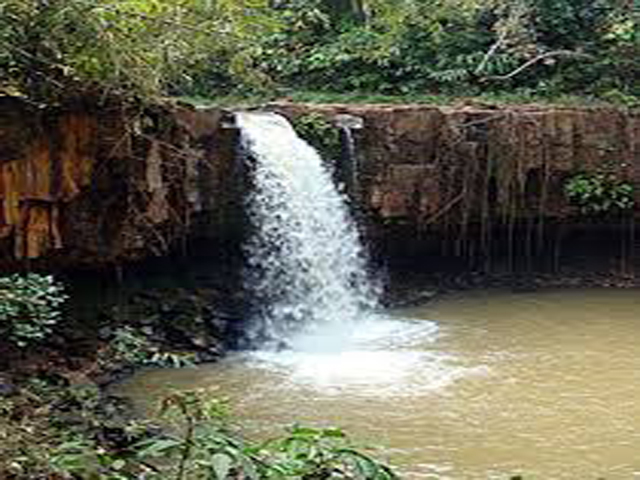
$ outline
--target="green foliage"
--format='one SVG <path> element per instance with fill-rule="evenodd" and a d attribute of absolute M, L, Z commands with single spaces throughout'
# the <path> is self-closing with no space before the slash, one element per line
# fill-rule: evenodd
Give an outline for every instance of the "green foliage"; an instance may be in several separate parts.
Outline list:
<path fill-rule="evenodd" d="M 611 98 L 605 99 L 592 96 L 563 95 L 543 97 L 527 89 L 499 93 L 487 92 L 483 94 L 471 96 L 461 96 L 454 94 L 441 94 L 437 95 L 419 94 L 389 95 L 356 91 L 347 93 L 320 91 L 299 91 L 291 94 L 290 99 L 295 102 L 317 104 L 337 103 L 344 104 L 418 104 L 441 105 L 454 105 L 461 102 L 468 104 L 493 105 L 497 106 L 530 104 L 535 103 L 545 105 L 576 107 L 586 106 L 595 107 L 608 107 L 621 104 L 622 98 Z M 631 102 L 632 98 L 625 97 L 626 101 Z M 253 104 L 259 104 L 259 98 Z"/>
<path fill-rule="evenodd" d="M 65 478 L 73 478 L 115 480 L 131 480 L 135 478 L 131 473 L 130 462 L 111 453 L 92 442 L 85 439 L 80 438 L 70 440 L 57 446 L 52 450 L 49 462 L 51 468 L 56 474 L 61 475 Z"/>
<path fill-rule="evenodd" d="M 640 95 L 638 83 L 640 44 L 639 12 L 626 0 L 281 0 L 273 3 L 266 0 L 123 0 L 115 3 L 105 0 L 6 0 L 0 6 L 0 91 L 25 95 L 40 101 L 53 101 L 80 93 L 112 93 L 147 97 L 155 95 L 210 96 L 219 94 L 285 92 L 298 89 L 346 92 L 362 91 L 397 95 L 438 93 L 473 95 L 526 89 L 544 97 L 566 94 L 605 95 L 631 105 Z M 543 56 L 561 50 L 562 55 Z"/>
<path fill-rule="evenodd" d="M 163 401 L 161 413 L 165 419 L 171 422 L 173 433 L 146 440 L 137 446 L 137 457 L 147 463 L 159 462 L 163 466 L 162 471 L 148 478 L 157 479 L 173 478 L 177 480 L 197 478 L 221 480 L 233 477 L 234 473 L 242 472 L 245 478 L 256 479 L 260 478 L 258 461 L 242 441 L 231 434 L 226 421 L 228 409 L 225 403 L 208 397 L 205 392 L 195 392 L 175 393 Z"/>
<path fill-rule="evenodd" d="M 14 275 L 7 277 L 0 277 L 0 332 L 13 343 L 23 348 L 43 340 L 52 332 L 53 328 L 61 319 L 61 308 L 67 297 L 61 284 L 55 281 L 53 277 L 36 274 L 28 274 L 26 275 Z"/>
<path fill-rule="evenodd" d="M 271 74 L 286 83 L 291 81 L 306 88 L 337 91 L 362 90 L 375 90 L 381 93 L 406 93 L 411 90 L 458 81 L 463 75 L 466 80 L 469 76 L 464 68 L 480 55 L 488 37 L 483 31 L 472 32 L 473 23 L 467 10 L 448 8 L 445 2 L 438 7 L 421 2 L 388 2 L 378 1 L 368 7 L 371 13 L 368 23 L 362 24 L 345 24 L 334 21 L 320 30 L 314 38 L 295 32 L 275 37 L 266 43 L 271 47 L 266 52 L 265 64 L 269 66 Z"/>
<path fill-rule="evenodd" d="M 409 1 L 372 0 L 363 3 L 367 14 L 367 22 L 346 22 L 327 13 L 332 11 L 320 2 L 314 2 L 314 8 L 324 13 L 321 21 L 313 25 L 287 29 L 265 39 L 262 64 L 279 83 L 296 88 L 342 92 L 364 91 L 388 94 L 405 94 L 423 92 L 472 95 L 526 88 L 544 96 L 555 96 L 571 92 L 601 95 L 613 90 L 635 96 L 639 94 L 635 76 L 623 72 L 637 72 L 640 43 L 638 39 L 638 12 L 622 1 L 520 0 L 516 1 L 496 0 L 487 1 L 467 0 Z M 288 17 L 294 18 L 305 9 L 296 2 L 289 2 L 286 10 Z M 540 55 L 559 51 L 571 53 L 546 58 Z M 544 58 L 519 71 L 519 67 L 536 58 Z"/>
<path fill-rule="evenodd" d="M 170 467 L 165 463 L 162 475 L 148 478 L 172 478 L 180 479 L 202 478 L 221 480 L 236 478 L 261 479 L 329 479 L 334 478 L 372 480 L 391 480 L 397 478 L 389 468 L 353 447 L 344 433 L 337 429 L 316 429 L 298 426 L 292 428 L 285 437 L 254 446 L 242 440 L 231 432 L 227 419 L 228 407 L 226 403 L 212 398 L 204 391 L 176 393 L 164 400 L 162 412 L 174 421 L 173 434 L 147 440 L 139 445 L 138 456 L 147 463 L 162 459 L 163 463 L 171 458 Z"/>
<path fill-rule="evenodd" d="M 390 469 L 352 446 L 343 432 L 335 429 L 312 429 L 298 426 L 291 429 L 286 436 L 263 444 L 253 444 L 241 438 L 230 426 L 228 404 L 203 391 L 174 393 L 162 401 L 160 424 L 126 420 L 121 409 L 95 387 L 87 385 L 63 388 L 38 379 L 22 389 L 22 393 L 10 399 L 0 399 L 0 477 L 21 480 L 37 478 L 129 480 L 190 480 L 195 479 L 228 480 L 243 478 L 260 480 L 315 479 L 391 480 L 397 478 Z"/>
<path fill-rule="evenodd" d="M 103 0 L 4 0 L 0 6 L 0 88 L 13 93 L 23 94 L 38 100 L 50 101 L 82 93 L 114 93 L 122 95 L 156 95 L 186 88 L 203 79 L 198 77 L 206 74 L 210 89 L 226 86 L 225 82 L 261 84 L 265 81 L 251 66 L 251 51 L 260 32 L 273 29 L 266 0 L 179 0 L 125 0 L 114 2 Z"/>
<path fill-rule="evenodd" d="M 128 437 L 133 442 L 147 430 L 139 424 L 125 422 L 118 404 L 110 402 L 94 385 L 82 385 L 63 388 L 48 380 L 34 379 L 23 386 L 19 395 L 0 400 L 0 477 L 18 479 L 49 478 L 72 478 L 117 480 L 141 478 L 135 475 L 123 476 L 120 471 L 126 465 L 132 473 L 142 471 L 140 466 L 129 461 L 126 451 L 119 451 L 113 448 L 108 439 L 117 435 L 125 444 Z"/>
<path fill-rule="evenodd" d="M 300 426 L 293 426 L 286 436 L 267 443 L 263 448 L 272 459 L 270 469 L 273 473 L 270 478 L 311 478 L 315 479 L 332 478 L 346 478 L 380 480 L 392 480 L 398 478 L 389 468 L 353 447 L 343 430 L 332 428 L 319 429 Z"/>
<path fill-rule="evenodd" d="M 620 181 L 614 176 L 610 174 L 599 173 L 595 174 L 581 173 L 570 178 L 565 184 L 564 188 L 565 194 L 569 200 L 580 208 L 581 212 L 586 214 L 593 213 L 595 214 L 608 212 L 616 210 L 621 211 L 630 210 L 634 204 L 634 189 L 633 185 L 627 182 Z"/>
<path fill-rule="evenodd" d="M 327 157 L 336 159 L 339 156 L 341 148 L 341 143 L 339 129 L 334 125 L 325 117 L 316 112 L 302 115 L 293 119 L 293 125 L 297 133 Z"/>
<path fill-rule="evenodd" d="M 195 362 L 195 357 L 192 353 L 172 352 L 164 351 L 157 345 L 150 341 L 146 335 L 130 327 L 121 327 L 116 329 L 106 349 L 101 352 L 99 358 L 100 363 L 105 367 L 123 365 L 138 367 L 145 366 L 151 366 L 167 368 L 177 368 L 193 366 Z"/>

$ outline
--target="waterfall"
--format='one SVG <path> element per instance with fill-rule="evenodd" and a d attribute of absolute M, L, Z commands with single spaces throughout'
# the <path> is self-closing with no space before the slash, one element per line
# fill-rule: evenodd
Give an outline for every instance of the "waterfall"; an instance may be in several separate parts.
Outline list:
<path fill-rule="evenodd" d="M 253 337 L 264 343 L 283 341 L 294 348 L 308 348 L 310 343 L 299 340 L 313 335 L 312 348 L 318 347 L 318 336 L 330 335 L 318 332 L 339 331 L 351 328 L 360 320 L 370 315 L 377 307 L 378 288 L 368 275 L 365 255 L 356 227 L 344 198 L 333 183 L 331 173 L 316 150 L 299 137 L 284 116 L 268 113 L 238 113 L 236 119 L 241 135 L 242 148 L 250 161 L 253 183 L 248 200 L 248 213 L 253 230 L 245 249 L 248 259 L 244 285 L 255 301 Z"/>
<path fill-rule="evenodd" d="M 349 190 L 354 197 L 357 195 L 358 189 L 357 177 L 358 171 L 357 158 L 355 152 L 355 142 L 352 129 L 344 126 L 340 128 L 342 138 L 344 143 L 343 162 L 343 168 L 345 172 L 344 176 L 345 182 Z"/>
<path fill-rule="evenodd" d="M 336 125 L 340 130 L 340 135 L 343 147 L 341 163 L 341 173 L 340 177 L 353 197 L 357 199 L 358 193 L 358 182 L 359 168 L 355 145 L 354 130 L 363 129 L 363 122 L 361 118 L 348 114 L 338 114 L 335 119 Z"/>

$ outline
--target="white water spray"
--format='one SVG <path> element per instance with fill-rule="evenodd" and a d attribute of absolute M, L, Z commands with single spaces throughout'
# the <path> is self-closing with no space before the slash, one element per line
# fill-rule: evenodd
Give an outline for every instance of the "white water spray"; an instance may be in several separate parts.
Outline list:
<path fill-rule="evenodd" d="M 241 133 L 243 148 L 252 161 L 254 183 L 248 204 L 249 215 L 254 231 L 247 245 L 248 267 L 246 286 L 256 300 L 255 335 L 271 340 L 281 340 L 294 347 L 305 350 L 312 349 L 340 348 L 340 337 L 350 336 L 357 322 L 371 315 L 377 307 L 378 289 L 367 275 L 366 260 L 355 224 L 350 215 L 344 198 L 333 183 L 331 174 L 316 151 L 298 136 L 283 116 L 267 113 L 241 113 L 236 116 Z"/>

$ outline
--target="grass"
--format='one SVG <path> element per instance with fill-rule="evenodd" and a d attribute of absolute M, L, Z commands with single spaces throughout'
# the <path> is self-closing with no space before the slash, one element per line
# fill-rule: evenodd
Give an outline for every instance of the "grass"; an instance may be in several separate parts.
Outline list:
<path fill-rule="evenodd" d="M 285 101 L 297 103 L 320 104 L 383 104 L 392 105 L 413 104 L 443 106 L 471 105 L 493 107 L 520 105 L 552 106 L 582 108 L 626 108 L 637 109 L 640 105 L 640 99 L 629 97 L 620 98 L 616 97 L 603 98 L 594 96 L 572 95 L 544 96 L 529 92 L 489 93 L 471 96 L 439 94 L 421 94 L 389 95 L 366 92 L 339 93 L 320 91 L 295 91 L 269 94 L 240 94 L 211 97 L 178 97 L 177 100 L 199 108 L 215 107 L 252 108 L 259 107 L 272 102 Z"/>

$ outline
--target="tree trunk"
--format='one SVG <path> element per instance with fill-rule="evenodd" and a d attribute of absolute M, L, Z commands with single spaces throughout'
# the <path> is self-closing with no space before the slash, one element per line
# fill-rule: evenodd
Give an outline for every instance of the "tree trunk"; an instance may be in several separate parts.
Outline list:
<path fill-rule="evenodd" d="M 363 0 L 324 0 L 326 4 L 338 18 L 345 19 L 354 20 L 358 22 L 363 22 L 365 19 L 365 14 Z"/>

